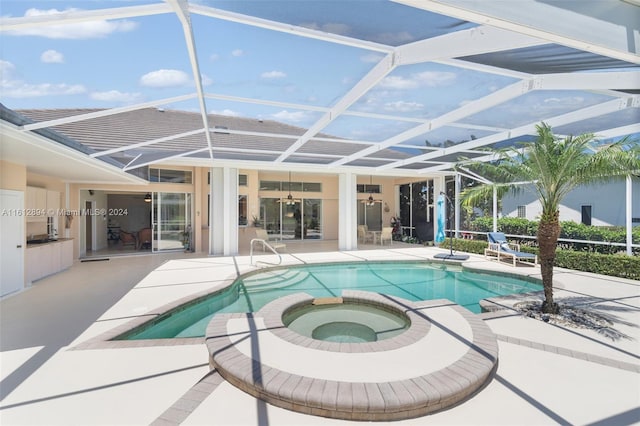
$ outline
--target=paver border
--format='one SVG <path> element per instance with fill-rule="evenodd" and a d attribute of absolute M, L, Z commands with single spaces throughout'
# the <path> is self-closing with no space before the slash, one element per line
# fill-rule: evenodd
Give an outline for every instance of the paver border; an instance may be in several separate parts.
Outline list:
<path fill-rule="evenodd" d="M 366 303 L 374 303 L 405 310 L 413 322 L 408 330 L 396 337 L 378 342 L 339 344 L 314 340 L 298 334 L 285 328 L 281 320 L 282 312 L 288 308 L 309 302 L 312 297 L 303 293 L 298 293 L 272 302 L 255 314 L 230 314 L 216 315 L 208 325 L 205 340 L 210 356 L 209 361 L 211 369 L 215 369 L 230 383 L 249 394 L 276 406 L 306 414 L 349 420 L 384 421 L 419 417 L 457 405 L 479 391 L 492 379 L 498 364 L 498 345 L 496 336 L 483 321 L 467 310 L 447 300 L 433 300 L 417 303 L 394 297 L 354 290 L 345 296 L 350 299 L 359 299 Z M 384 382 L 350 382 L 313 378 L 294 374 L 264 365 L 241 352 L 227 334 L 227 321 L 236 318 L 264 318 L 266 329 L 259 332 L 269 332 L 288 342 L 314 350 L 324 350 L 366 354 L 371 352 L 396 349 L 425 336 L 430 331 L 431 321 L 427 314 L 421 311 L 438 306 L 446 306 L 456 311 L 468 322 L 473 336 L 464 355 L 441 370 L 408 379 Z"/>

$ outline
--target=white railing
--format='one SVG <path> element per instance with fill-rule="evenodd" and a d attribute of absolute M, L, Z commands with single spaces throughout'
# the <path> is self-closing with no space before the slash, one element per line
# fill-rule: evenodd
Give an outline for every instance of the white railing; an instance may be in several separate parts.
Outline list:
<path fill-rule="evenodd" d="M 577 243 L 610 246 L 625 247 L 629 244 L 625 243 L 613 242 L 590 240 L 581 240 L 565 238 L 558 238 L 558 243 Z M 485 235 L 486 237 L 487 232 L 472 231 L 460 230 L 454 230 L 446 229 L 445 232 L 448 237 L 451 231 L 456 232 L 460 235 L 456 238 L 464 237 L 464 234 L 471 235 Z M 514 238 L 535 240 L 538 237 L 534 236 L 511 234 L 505 234 L 505 236 Z M 632 243 L 631 242 L 630 246 L 634 248 L 640 248 L 640 244 Z"/>
<path fill-rule="evenodd" d="M 253 266 L 257 266 L 258 263 L 262 263 L 275 266 L 282 264 L 282 258 L 280 254 L 264 239 L 255 238 L 250 241 L 250 264 Z M 272 252 L 278 256 L 278 263 L 274 263 L 262 261 L 257 261 L 254 265 L 253 258 L 254 242 L 259 242 L 263 245 L 263 252 L 265 247 L 272 251 Z"/>

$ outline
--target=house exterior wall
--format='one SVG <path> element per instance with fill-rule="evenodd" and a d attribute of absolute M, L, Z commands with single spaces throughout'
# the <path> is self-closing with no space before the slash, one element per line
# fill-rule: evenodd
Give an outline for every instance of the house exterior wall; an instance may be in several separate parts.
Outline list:
<path fill-rule="evenodd" d="M 7 162 L 5 161 L 0 161 L 0 189 L 5 189 L 26 192 L 27 180 L 27 171 L 25 166 Z"/>
<path fill-rule="evenodd" d="M 577 188 L 571 192 L 563 199 L 560 209 L 560 220 L 581 223 L 581 205 L 592 205 L 592 226 L 624 226 L 626 222 L 625 208 L 626 190 L 626 184 L 623 180 L 605 184 L 591 185 Z M 518 194 L 509 194 L 502 198 L 502 208 L 503 216 L 512 217 L 517 217 L 518 206 L 526 206 L 526 219 L 531 220 L 539 220 L 541 213 L 541 205 L 532 190 L 526 190 Z M 640 218 L 640 179 L 634 178 L 632 182 L 632 218 Z M 640 222 L 634 222 L 633 226 L 639 226 Z"/>
<path fill-rule="evenodd" d="M 193 195 L 193 210 L 192 221 L 194 250 L 199 253 L 209 253 L 209 232 L 208 201 L 210 188 L 209 179 L 209 168 L 166 165 L 157 165 L 158 168 L 192 171 L 192 184 L 162 183 L 134 184 L 130 185 L 101 183 L 75 183 L 66 185 L 61 180 L 50 177 L 31 174 L 27 177 L 19 179 L 21 166 L 11 165 L 3 166 L 3 185 L 13 188 L 26 187 L 27 179 L 30 184 L 44 185 L 61 192 L 61 208 L 73 211 L 83 211 L 87 201 L 94 201 L 96 209 L 127 208 L 125 205 L 109 205 L 107 194 L 119 193 L 128 194 L 136 193 L 141 196 L 149 192 L 166 192 L 189 193 Z M 289 191 L 268 191 L 260 190 L 260 181 L 265 180 L 286 182 L 289 178 L 288 171 L 267 171 L 240 169 L 239 174 L 247 175 L 247 185 L 238 186 L 238 195 L 247 195 L 247 225 L 237 226 L 239 250 L 248 250 L 251 238 L 257 238 L 252 218 L 260 216 L 260 198 L 285 198 Z M 313 198 L 322 200 L 322 231 L 324 240 L 337 240 L 340 220 L 338 205 L 338 174 L 302 173 L 294 172 L 291 177 L 292 182 L 317 182 L 322 184 L 322 192 L 291 192 L 294 198 Z M 391 217 L 395 216 L 399 210 L 396 189 L 398 185 L 410 182 L 421 181 L 426 178 L 371 177 L 367 175 L 357 176 L 357 184 L 376 184 L 381 186 L 381 194 L 373 194 L 375 199 L 382 201 L 382 226 L 391 226 Z M 77 259 L 86 253 L 85 217 L 73 215 L 69 228 L 65 227 L 65 217 L 60 217 L 59 231 L 61 236 L 74 239 L 74 258 Z M 108 217 L 96 217 L 96 246 L 98 250 L 108 247 L 108 235 L 107 228 L 112 218 Z M 363 202 L 369 197 L 368 193 L 357 194 L 358 202 Z M 136 232 L 135 226 L 125 220 L 128 231 Z M 24 184 L 19 183 L 24 178 Z"/>

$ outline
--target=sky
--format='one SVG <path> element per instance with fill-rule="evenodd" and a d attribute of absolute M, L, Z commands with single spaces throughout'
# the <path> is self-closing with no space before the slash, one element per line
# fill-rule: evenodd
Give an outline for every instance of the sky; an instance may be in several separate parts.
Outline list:
<path fill-rule="evenodd" d="M 181 24 L 173 13 L 77 24 L 0 33 L 0 102 L 13 109 L 54 108 L 108 108 L 129 105 L 196 93 Z M 326 108 L 331 107 L 383 58 L 379 52 L 286 34 L 198 15 L 191 15 L 204 92 L 217 95 L 259 99 Z M 260 1 L 200 1 L 194 3 L 255 15 L 263 18 L 396 46 L 457 29 L 471 28 L 476 25 L 441 17 L 401 5 L 382 1 L 286 1 L 274 2 Z M 436 63 L 399 66 L 350 107 L 350 111 L 383 114 L 421 119 L 434 118 L 515 82 L 515 78 Z M 608 96 L 600 94 L 553 91 L 535 92 L 469 118 L 464 122 L 500 127 L 512 127 L 607 100 Z M 306 128 L 313 125 L 323 113 L 286 106 L 268 106 L 226 100 L 206 99 L 209 113 L 274 120 Z M 0 11 L 3 18 L 54 14 L 69 10 L 98 9 L 153 4 L 158 2 L 121 0 L 101 1 L 45 1 L 3 0 Z M 342 137 L 367 141 L 380 141 L 417 124 L 413 122 L 342 115 L 322 132 Z M 406 145 L 421 146 L 426 139 L 436 144 L 447 139 L 458 141 L 489 134 L 476 128 L 447 127 L 409 140 Z M 193 99 L 164 105 L 165 109 L 198 110 L 198 103 Z M 366 20 L 361 16 L 366 3 Z"/>

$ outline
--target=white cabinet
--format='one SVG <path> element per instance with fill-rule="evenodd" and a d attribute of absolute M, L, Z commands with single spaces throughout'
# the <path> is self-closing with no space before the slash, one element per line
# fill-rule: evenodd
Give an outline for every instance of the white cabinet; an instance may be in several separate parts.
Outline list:
<path fill-rule="evenodd" d="M 27 221 L 34 222 L 46 222 L 47 198 L 47 190 L 43 188 L 33 187 L 27 187 L 26 196 L 26 202 L 25 202 Z"/>
<path fill-rule="evenodd" d="M 56 273 L 71 267 L 73 263 L 73 240 L 69 239 L 38 245 L 28 246 L 25 252 L 26 280 L 28 283 Z"/>
<path fill-rule="evenodd" d="M 41 260 L 42 256 L 41 254 L 43 246 L 37 246 L 33 247 L 28 247 L 25 251 L 26 278 L 26 282 L 29 283 L 43 277 L 42 272 Z"/>
<path fill-rule="evenodd" d="M 60 243 L 60 263 L 59 267 L 61 271 L 67 269 L 73 265 L 73 240 L 67 240 Z"/>
<path fill-rule="evenodd" d="M 60 207 L 60 192 L 37 187 L 32 187 L 28 186 L 26 193 L 26 200 L 25 204 L 27 219 L 30 222 L 47 222 L 47 216 L 56 216 Z"/>

